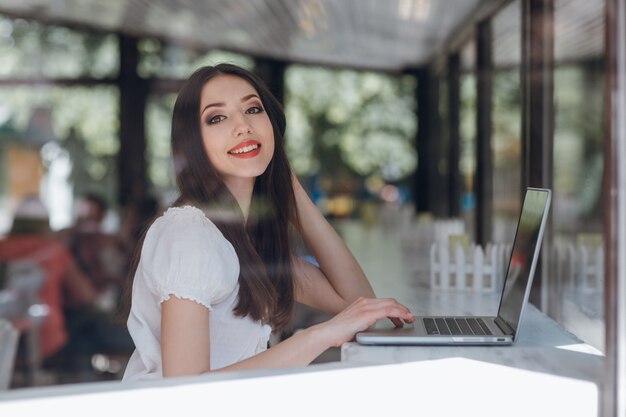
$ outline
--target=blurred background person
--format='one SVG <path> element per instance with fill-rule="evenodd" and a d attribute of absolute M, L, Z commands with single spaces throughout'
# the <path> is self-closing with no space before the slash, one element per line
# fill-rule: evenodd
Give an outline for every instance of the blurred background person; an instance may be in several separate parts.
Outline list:
<path fill-rule="evenodd" d="M 88 306 L 95 302 L 97 295 L 95 288 L 81 272 L 68 249 L 54 238 L 50 230 L 47 210 L 37 196 L 30 196 L 21 201 L 16 208 L 11 229 L 6 237 L 0 240 L 0 263 L 7 265 L 12 262 L 21 261 L 32 262 L 40 268 L 43 274 L 43 281 L 38 292 L 39 300 L 48 307 L 47 315 L 38 328 L 39 348 L 39 356 L 44 364 L 54 362 L 68 342 L 69 335 L 63 309 L 69 299 L 75 306 Z M 23 333 L 28 329 L 29 323 L 18 319 L 15 325 Z M 23 341 L 21 343 L 21 354 L 23 354 Z"/>
<path fill-rule="evenodd" d="M 108 209 L 105 199 L 95 194 L 85 194 L 76 204 L 76 219 L 73 226 L 57 232 L 56 236 L 71 252 L 79 269 L 97 292 L 97 297 L 93 303 L 86 305 L 68 297 L 64 310 L 69 334 L 69 341 L 64 349 L 65 353 L 75 358 L 74 365 L 84 380 L 94 378 L 91 372 L 94 365 L 97 371 L 114 373 L 123 366 L 117 364 L 110 369 L 111 357 L 117 358 L 116 362 L 123 361 L 132 353 L 134 345 L 125 325 L 116 321 L 114 317 L 117 308 L 127 269 L 132 242 L 127 241 L 121 234 L 112 234 L 104 231 L 103 222 Z M 99 362 L 94 362 L 94 355 L 105 359 Z"/>
<path fill-rule="evenodd" d="M 95 194 L 86 194 L 79 198 L 76 204 L 75 214 L 76 218 L 74 225 L 70 227 L 57 232 L 57 237 L 67 246 L 74 256 L 79 267 L 92 283 L 101 296 L 101 302 L 106 303 L 100 307 L 104 310 L 111 310 L 115 307 L 120 289 L 123 283 L 127 262 L 128 244 L 117 235 L 106 233 L 103 229 L 103 222 L 108 208 L 105 199 Z"/>

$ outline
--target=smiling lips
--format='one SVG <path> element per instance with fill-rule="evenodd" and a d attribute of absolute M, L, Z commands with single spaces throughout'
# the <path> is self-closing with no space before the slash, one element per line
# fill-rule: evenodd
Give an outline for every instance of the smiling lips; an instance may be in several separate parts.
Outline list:
<path fill-rule="evenodd" d="M 239 158 L 251 158 L 257 156 L 260 152 L 261 144 L 254 140 L 248 140 L 238 144 L 236 147 L 229 150 L 228 153 L 230 155 Z"/>

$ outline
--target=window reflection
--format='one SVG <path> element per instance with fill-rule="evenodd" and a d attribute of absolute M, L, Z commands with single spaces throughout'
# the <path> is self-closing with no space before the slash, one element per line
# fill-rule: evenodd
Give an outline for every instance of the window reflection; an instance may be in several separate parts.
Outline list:
<path fill-rule="evenodd" d="M 559 281 L 550 286 L 553 292 L 561 288 L 560 305 L 556 310 L 562 323 L 581 338 L 600 349 L 604 344 L 603 303 L 603 256 L 598 257 L 603 249 L 602 239 L 603 225 L 602 191 L 604 133 L 602 121 L 604 109 L 604 49 L 603 44 L 604 22 L 604 2 L 599 0 L 585 1 L 568 1 L 562 0 L 555 3 L 555 48 L 556 66 L 554 74 L 555 130 L 554 135 L 554 210 L 558 215 L 553 218 L 554 238 L 553 267 Z"/>
<path fill-rule="evenodd" d="M 474 226 L 476 219 L 476 199 L 474 181 L 476 170 L 476 106 L 477 102 L 475 56 L 475 43 L 471 40 L 461 51 L 460 102 L 459 116 L 460 120 L 460 148 L 459 169 L 461 176 L 461 215 L 470 234 L 474 233 Z"/>
<path fill-rule="evenodd" d="M 104 227 L 113 230 L 120 226 L 114 214 L 116 210 L 119 90 L 110 84 L 118 72 L 118 45 L 116 36 L 90 33 L 0 16 L 0 77 L 90 78 L 90 87 L 30 85 L 0 87 L 0 161 L 9 169 L 0 171 L 0 236 L 8 233 L 17 201 L 30 194 L 41 194 L 53 231 L 70 225 L 74 219 L 72 204 L 78 196 L 93 191 L 112 204 Z M 391 223 L 399 218 L 394 210 L 385 219 L 376 209 L 406 203 L 416 162 L 414 138 L 418 127 L 415 118 L 415 79 L 409 76 L 392 76 L 365 72 L 332 70 L 291 64 L 286 73 L 287 147 L 295 172 L 306 178 L 310 194 L 330 218 L 362 221 L 364 225 Z M 604 13 L 602 0 L 557 0 L 555 4 L 554 75 L 553 247 L 549 249 L 549 270 L 554 272 L 547 282 L 558 320 L 577 335 L 601 349 L 604 341 L 603 294 L 603 213 L 601 187 L 603 173 Z M 511 242 L 520 207 L 522 146 L 521 131 L 521 2 L 510 2 L 493 17 L 492 129 L 494 222 L 492 242 Z M 477 96 L 474 34 L 470 34 L 460 52 L 461 68 L 459 93 L 460 149 L 458 167 L 438 164 L 441 173 L 457 168 L 461 176 L 460 208 L 467 232 L 473 235 L 476 216 L 476 116 Z M 149 94 L 145 117 L 149 187 L 166 202 L 175 189 L 170 158 L 170 123 L 175 87 Z M 184 77 L 200 65 L 227 61 L 252 69 L 254 62 L 250 57 L 218 51 L 207 54 L 152 39 L 140 40 L 138 74 L 147 79 Z M 439 77 L 439 108 L 441 127 L 438 132 L 441 143 L 449 143 L 449 86 L 445 70 Z M 31 125 L 37 114 L 47 114 L 51 134 L 34 145 Z M 368 259 L 374 269 L 384 271 L 392 258 L 375 254 Z M 392 228 L 386 236 L 396 243 L 403 235 Z M 24 182 L 17 193 L 12 186 L 14 177 Z M 360 244 L 365 229 L 352 228 Z M 442 192 L 438 198 L 445 199 L 449 194 Z"/>
<path fill-rule="evenodd" d="M 112 34 L 97 34 L 58 26 L 44 25 L 38 22 L 21 19 L 13 19 L 0 15 L 0 54 L 2 61 L 0 68 L 0 77 L 26 77 L 30 76 L 43 78 L 56 77 L 70 77 L 91 76 L 97 78 L 113 77 L 117 74 L 119 67 L 117 38 Z"/>
<path fill-rule="evenodd" d="M 494 66 L 493 77 L 492 120 L 493 190 L 494 200 L 493 241 L 499 243 L 511 243 L 514 237 L 517 220 L 521 206 L 521 124 L 522 114 L 520 74 L 521 50 L 521 1 L 514 1 L 493 18 L 493 56 Z"/>
<path fill-rule="evenodd" d="M 0 112 L 5 117 L 2 121 L 0 156 L 8 167 L 19 167 L 27 173 L 41 172 L 41 183 L 35 183 L 34 188 L 8 185 L 0 204 L 0 235 L 7 232 L 12 216 L 12 211 L 20 199 L 27 193 L 41 194 L 50 211 L 51 226 L 55 231 L 71 223 L 71 209 L 75 196 L 90 192 L 100 193 L 110 204 L 115 200 L 116 177 L 116 154 L 118 150 L 117 131 L 118 96 L 115 88 L 106 86 L 97 87 L 21 86 L 15 87 L 1 86 L 0 91 Z M 38 161 L 35 165 L 18 163 L 24 155 L 30 155 Z M 10 169 L 6 175 L 15 176 L 16 180 L 26 176 Z"/>

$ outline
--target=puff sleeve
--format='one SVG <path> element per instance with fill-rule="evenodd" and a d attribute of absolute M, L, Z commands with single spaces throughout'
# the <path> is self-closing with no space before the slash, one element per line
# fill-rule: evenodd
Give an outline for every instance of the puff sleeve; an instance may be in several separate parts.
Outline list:
<path fill-rule="evenodd" d="M 235 251 L 230 242 L 226 240 L 219 230 L 199 209 L 191 207 L 170 208 L 162 217 L 155 221 L 147 233 L 142 250 L 140 263 L 145 273 L 146 285 L 159 299 L 159 303 L 169 299 L 170 295 L 195 301 L 212 311 L 212 305 L 220 302 L 233 292 L 237 285 L 239 273 L 239 262 Z"/>

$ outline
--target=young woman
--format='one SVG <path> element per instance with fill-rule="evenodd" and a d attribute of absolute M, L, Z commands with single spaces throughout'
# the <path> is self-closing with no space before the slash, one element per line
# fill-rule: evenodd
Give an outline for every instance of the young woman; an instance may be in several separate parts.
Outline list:
<path fill-rule="evenodd" d="M 136 346 L 125 373 L 125 380 L 196 374 L 214 371 L 299 366 L 308 364 L 329 347 L 339 346 L 382 318 L 388 317 L 398 326 L 414 320 L 409 310 L 392 299 L 376 299 L 364 274 L 347 248 L 308 197 L 291 171 L 284 150 L 285 117 L 279 104 L 254 74 L 233 65 L 222 64 L 198 69 L 182 87 L 174 108 L 172 127 L 172 151 L 180 196 L 173 206 L 153 222 L 145 236 L 134 278 L 128 327 Z M 267 349 L 270 333 L 284 328 L 289 324 L 295 300 L 335 315 L 331 320 L 311 327 Z M 293 257 L 289 237 L 291 230 L 299 233 L 320 267 Z"/>

